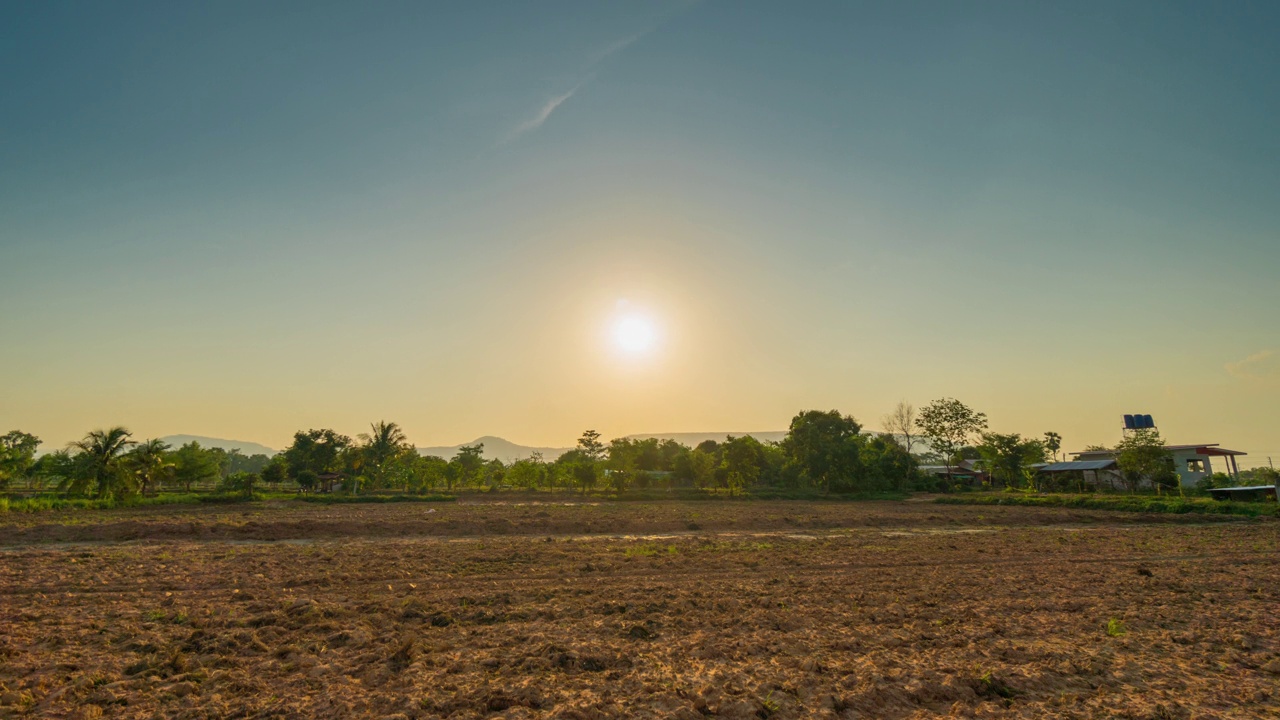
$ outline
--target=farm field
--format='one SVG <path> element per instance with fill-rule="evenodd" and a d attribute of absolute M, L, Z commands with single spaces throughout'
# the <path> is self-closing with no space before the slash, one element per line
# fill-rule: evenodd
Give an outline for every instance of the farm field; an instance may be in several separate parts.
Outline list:
<path fill-rule="evenodd" d="M 1280 523 L 1273 519 L 1139 514 L 1048 508 L 938 505 L 919 502 L 833 503 L 791 502 L 550 503 L 510 501 L 316 506 L 300 503 L 0 515 L 0 717 L 378 718 L 613 717 L 838 718 L 1252 718 L 1280 716 Z"/>

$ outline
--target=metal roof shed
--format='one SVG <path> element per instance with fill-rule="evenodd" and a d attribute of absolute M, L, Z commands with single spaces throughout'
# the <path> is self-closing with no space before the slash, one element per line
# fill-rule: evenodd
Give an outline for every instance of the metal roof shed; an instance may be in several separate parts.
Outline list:
<path fill-rule="evenodd" d="M 1259 486 L 1248 486 L 1225 488 L 1215 488 L 1208 491 L 1215 500 L 1252 501 L 1262 501 L 1268 498 L 1276 498 L 1277 487 L 1272 485 L 1261 485 Z"/>

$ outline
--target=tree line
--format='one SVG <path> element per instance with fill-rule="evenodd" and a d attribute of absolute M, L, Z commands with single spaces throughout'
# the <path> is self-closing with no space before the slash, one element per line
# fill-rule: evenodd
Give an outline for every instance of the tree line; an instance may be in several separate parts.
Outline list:
<path fill-rule="evenodd" d="M 134 441 L 130 432 L 121 426 L 92 431 L 63 449 L 37 457 L 40 439 L 28 433 L 15 430 L 0 437 L 0 490 L 22 489 L 38 492 L 51 491 L 75 497 L 120 498 L 136 495 L 151 495 L 163 490 L 191 491 L 213 483 L 230 490 L 250 476 L 256 481 L 273 460 L 264 454 L 246 455 L 238 450 L 202 447 L 194 441 L 175 448 L 158 439 Z"/>
<path fill-rule="evenodd" d="M 154 494 L 162 490 L 190 491 L 213 483 L 223 492 L 252 496 L 257 489 L 291 487 L 303 492 L 326 490 L 423 493 L 469 489 L 612 491 L 689 488 L 737 494 L 763 488 L 837 494 L 957 489 L 954 474 L 965 460 L 984 471 L 990 485 L 1051 490 L 1086 489 L 1036 472 L 1039 465 L 1058 458 L 1063 438 L 1054 431 L 1035 437 L 987 431 L 987 416 L 952 398 L 941 398 L 918 410 L 904 401 L 882 420 L 883 433 L 867 433 L 855 418 L 837 411 L 804 410 L 793 417 L 783 441 L 766 443 L 749 436 L 704 441 L 693 448 L 673 440 L 616 438 L 606 443 L 594 429 L 584 432 L 573 449 L 550 461 L 538 454 L 509 463 L 483 457 L 483 444 L 462 446 L 451 459 L 419 454 L 396 423 L 381 421 L 354 438 L 326 428 L 296 432 L 288 448 L 272 457 L 202 447 L 194 442 L 174 448 L 156 439 L 138 441 L 122 426 L 93 431 L 64 449 L 38 457 L 39 438 L 16 430 L 0 437 L 0 490 L 25 488 L 82 497 L 113 498 Z M 1129 435 L 1116 448 L 1120 476 L 1130 491 L 1145 483 L 1173 488 L 1179 480 L 1157 431 L 1148 430 Z"/>

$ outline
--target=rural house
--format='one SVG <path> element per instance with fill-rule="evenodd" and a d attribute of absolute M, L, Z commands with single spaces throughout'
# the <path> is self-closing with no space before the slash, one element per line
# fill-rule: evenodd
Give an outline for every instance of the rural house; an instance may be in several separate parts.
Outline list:
<path fill-rule="evenodd" d="M 1247 453 L 1221 448 L 1217 443 L 1209 444 L 1168 445 L 1163 448 L 1173 456 L 1175 467 L 1183 487 L 1192 487 L 1215 472 L 1224 472 L 1239 480 L 1239 470 L 1235 458 Z M 1115 459 L 1117 454 L 1112 449 L 1071 453 L 1078 462 L 1094 462 Z M 1216 458 L 1221 464 L 1217 470 L 1213 464 Z"/>

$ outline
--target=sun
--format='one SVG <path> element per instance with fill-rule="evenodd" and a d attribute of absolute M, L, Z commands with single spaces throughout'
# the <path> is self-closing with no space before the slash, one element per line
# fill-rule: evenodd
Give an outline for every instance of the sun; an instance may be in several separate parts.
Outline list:
<path fill-rule="evenodd" d="M 655 347 L 657 340 L 657 330 L 652 320 L 644 315 L 636 314 L 627 314 L 616 319 L 613 326 L 613 340 L 616 348 L 623 353 L 632 356 L 644 354 L 650 351 Z"/>

